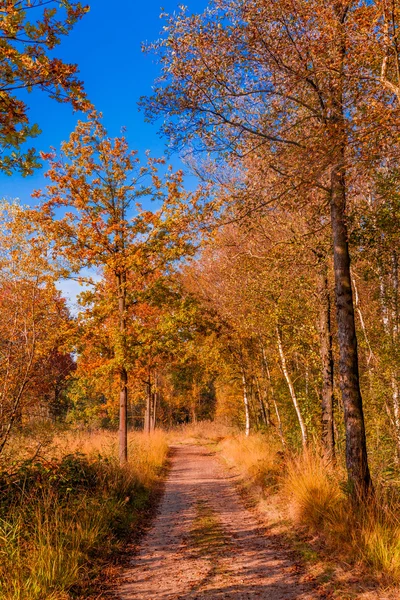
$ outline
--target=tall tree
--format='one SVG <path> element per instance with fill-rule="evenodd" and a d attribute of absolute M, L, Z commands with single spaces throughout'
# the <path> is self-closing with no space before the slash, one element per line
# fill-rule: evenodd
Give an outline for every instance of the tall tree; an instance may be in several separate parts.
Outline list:
<path fill-rule="evenodd" d="M 111 311 L 116 316 L 113 343 L 114 363 L 120 378 L 120 434 L 120 460 L 123 464 L 127 459 L 128 354 L 127 317 L 129 304 L 135 302 L 135 296 L 129 293 L 129 279 L 154 270 L 161 264 L 165 265 L 179 258 L 188 248 L 182 208 L 185 196 L 181 188 L 181 174 L 168 171 L 164 185 L 156 173 L 159 161 L 148 158 L 147 166 L 141 166 L 136 152 L 129 150 L 125 137 L 110 139 L 99 117 L 94 112 L 88 122 L 79 122 L 69 141 L 63 144 L 61 158 L 53 154 L 43 155 L 51 163 L 47 175 L 51 181 L 45 193 L 37 192 L 36 196 L 43 198 L 44 202 L 38 215 L 40 222 L 51 238 L 55 253 L 63 257 L 68 271 L 79 275 L 82 269 L 100 268 L 106 277 L 111 277 L 112 283 L 106 296 Z M 144 198 L 158 202 L 161 207 L 154 211 L 142 209 L 139 201 Z"/>
<path fill-rule="evenodd" d="M 357 344 L 351 283 L 347 223 L 350 183 L 361 145 L 369 148 L 376 125 L 361 117 L 369 99 L 380 93 L 381 82 L 372 64 L 365 78 L 359 61 L 366 40 L 379 39 L 381 21 L 376 21 L 380 8 L 333 0 L 326 3 L 282 0 L 273 3 L 262 0 L 215 0 L 202 15 L 187 15 L 185 10 L 169 18 L 164 39 L 155 44 L 164 68 L 155 95 L 146 102 L 149 117 L 164 116 L 164 129 L 177 146 L 190 142 L 192 148 L 201 148 L 238 156 L 253 153 L 268 174 L 260 204 L 284 198 L 294 203 L 300 196 L 307 197 L 310 191 L 318 193 L 321 204 L 330 207 L 335 278 L 335 297 L 340 355 L 339 369 L 346 428 L 346 460 L 350 487 L 355 498 L 365 498 L 370 488 L 370 476 L 367 458 L 365 428 L 359 381 Z"/>

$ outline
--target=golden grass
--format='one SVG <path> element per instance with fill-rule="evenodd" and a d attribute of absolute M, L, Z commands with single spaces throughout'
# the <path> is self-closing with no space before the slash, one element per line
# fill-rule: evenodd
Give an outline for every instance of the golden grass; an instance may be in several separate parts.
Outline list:
<path fill-rule="evenodd" d="M 222 455 L 229 465 L 235 465 L 244 478 L 252 484 L 270 492 L 276 487 L 282 468 L 282 457 L 281 448 L 278 442 L 271 436 L 255 434 L 247 437 L 243 435 L 238 435 L 224 439 L 220 444 Z"/>
<path fill-rule="evenodd" d="M 116 435 L 108 432 L 98 432 L 87 435 L 71 433 L 60 434 L 47 443 L 33 463 L 25 462 L 13 465 L 14 472 L 3 474 L 3 484 L 0 491 L 0 600 L 66 600 L 73 596 L 87 598 L 91 579 L 97 575 L 99 565 L 121 546 L 121 540 L 129 534 L 149 501 L 149 493 L 157 480 L 167 455 L 168 447 L 166 435 L 160 432 L 149 435 L 130 433 L 129 443 L 130 457 L 128 464 L 122 468 L 118 465 Z"/>
<path fill-rule="evenodd" d="M 326 556 L 354 564 L 363 565 L 367 572 L 385 585 L 400 585 L 400 490 L 392 490 L 389 496 L 387 486 L 375 480 L 375 498 L 370 500 L 365 507 L 356 507 L 346 493 L 346 471 L 340 464 L 330 463 L 323 459 L 318 449 L 307 451 L 297 455 L 286 454 L 285 458 L 280 450 L 279 442 L 266 435 L 254 434 L 246 437 L 242 434 L 224 438 L 220 443 L 222 457 L 239 471 L 244 482 L 250 484 L 260 499 L 278 493 L 279 505 L 286 507 L 286 513 L 292 523 L 319 539 L 318 548 L 325 548 Z"/>
<path fill-rule="evenodd" d="M 154 478 L 154 473 L 164 465 L 168 447 L 168 439 L 166 433 L 160 430 L 156 430 L 149 435 L 142 432 L 129 432 L 128 441 L 129 472 L 140 482 L 145 485 L 152 482 Z M 118 438 L 115 432 L 99 430 L 87 433 L 70 431 L 64 434 L 55 436 L 52 441 L 52 445 L 47 450 L 47 454 L 51 450 L 55 456 L 63 456 L 69 453 L 82 453 L 94 459 L 100 456 L 109 458 L 114 461 L 118 461 Z"/>
<path fill-rule="evenodd" d="M 185 424 L 171 429 L 169 433 L 170 437 L 174 442 L 183 443 L 216 443 L 232 435 L 236 432 L 236 428 L 210 421 L 201 421 L 201 422 Z"/>
<path fill-rule="evenodd" d="M 342 468 L 334 465 L 320 457 L 318 453 L 308 449 L 298 456 L 291 457 L 286 463 L 285 473 L 282 490 L 288 501 L 290 513 L 294 521 L 298 523 L 304 523 L 318 531 L 339 520 L 338 517 L 341 513 L 346 497 L 341 485 L 345 478 L 345 474 Z"/>

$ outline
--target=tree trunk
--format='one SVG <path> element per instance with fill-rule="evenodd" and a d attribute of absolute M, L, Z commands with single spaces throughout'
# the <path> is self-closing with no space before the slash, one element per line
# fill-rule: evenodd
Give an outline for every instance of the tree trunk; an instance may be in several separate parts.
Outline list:
<path fill-rule="evenodd" d="M 128 398 L 128 374 L 125 367 L 126 319 L 126 274 L 118 274 L 117 278 L 119 302 L 118 304 L 119 310 L 120 334 L 121 338 L 122 364 L 120 367 L 120 387 L 119 410 L 119 459 L 121 465 L 126 464 L 128 457 L 128 446 L 127 442 L 128 422 L 127 416 Z"/>
<path fill-rule="evenodd" d="M 320 288 L 319 292 L 320 302 L 319 327 L 320 337 L 320 351 L 322 366 L 322 389 L 321 420 L 322 424 L 321 439 L 324 456 L 330 460 L 334 459 L 335 453 L 334 422 L 334 416 L 333 412 L 334 400 L 333 361 L 332 345 L 331 322 L 331 313 L 327 271 L 326 266 L 320 276 Z"/>
<path fill-rule="evenodd" d="M 301 414 L 297 398 L 291 378 L 287 369 L 286 361 L 284 353 L 282 344 L 280 331 L 278 326 L 276 326 L 276 331 L 278 346 L 279 353 L 281 361 L 281 367 L 287 383 L 300 427 L 303 447 L 307 446 L 307 432 L 305 424 Z"/>
<path fill-rule="evenodd" d="M 278 431 L 281 442 L 284 449 L 286 448 L 286 443 L 283 432 L 282 423 L 281 419 L 272 384 L 271 377 L 264 347 L 260 339 L 262 357 L 263 361 L 263 369 L 267 377 L 269 387 L 271 395 L 272 402 L 273 402 L 277 420 L 278 427 Z"/>
<path fill-rule="evenodd" d="M 331 229 L 332 229 L 335 282 L 335 295 L 339 349 L 339 371 L 346 437 L 346 464 L 350 491 L 355 502 L 365 499 L 372 488 L 367 456 L 366 439 L 362 400 L 359 382 L 358 356 L 354 309 L 351 281 L 350 262 L 346 216 L 346 149 L 348 144 L 346 127 L 344 102 L 345 64 L 347 52 L 345 31 L 347 10 L 341 2 L 334 5 L 337 24 L 337 41 L 336 46 L 337 70 L 336 81 L 330 91 L 330 101 L 331 107 L 329 119 L 330 149 L 331 154 L 330 187 Z"/>
<path fill-rule="evenodd" d="M 243 393 L 243 398 L 245 410 L 245 435 L 249 437 L 250 429 L 250 414 L 249 410 L 248 393 L 247 382 L 245 374 L 243 369 L 242 373 Z"/>
<path fill-rule="evenodd" d="M 355 500 L 362 500 L 367 496 L 371 486 L 371 481 L 367 458 L 366 439 L 361 393 L 359 383 L 358 354 L 350 269 L 350 258 L 348 244 L 348 234 L 345 214 L 346 204 L 345 170 L 344 163 L 344 147 L 342 147 L 339 163 L 332 167 L 331 174 L 331 218 L 333 241 L 333 248 L 335 279 L 335 292 L 339 348 L 339 363 L 340 383 L 344 412 L 344 419 L 346 434 L 346 464 L 351 492 Z"/>
<path fill-rule="evenodd" d="M 152 431 L 154 431 L 156 426 L 156 416 L 158 400 L 158 382 L 157 373 L 155 373 L 154 382 L 153 402 L 152 403 L 152 414 L 151 427 Z"/>
<path fill-rule="evenodd" d="M 278 431 L 281 442 L 284 449 L 286 449 L 286 443 L 285 438 L 283 432 L 282 423 L 277 403 L 274 394 L 273 390 L 271 385 L 271 394 L 277 419 L 278 427 Z"/>
<path fill-rule="evenodd" d="M 392 261 L 393 297 L 393 308 L 392 313 L 393 327 L 393 340 L 395 344 L 397 341 L 397 337 L 399 329 L 399 261 L 397 252 L 393 251 L 392 257 Z"/>
<path fill-rule="evenodd" d="M 286 441 L 283 432 L 282 422 L 281 420 L 279 411 L 271 381 L 270 372 L 269 373 L 269 368 L 267 367 L 268 378 L 271 392 L 271 397 L 273 402 L 276 415 L 277 418 L 278 430 L 279 435 L 283 448 L 286 449 Z"/>
<path fill-rule="evenodd" d="M 399 310 L 398 301 L 399 275 L 398 277 L 399 264 L 397 252 L 393 250 L 392 259 L 392 282 L 393 296 L 392 319 L 392 341 L 395 352 L 393 353 L 396 357 L 396 351 L 398 351 Z M 398 370 L 394 366 L 391 376 L 392 400 L 396 430 L 397 463 L 400 463 L 400 410 L 399 387 Z"/>
<path fill-rule="evenodd" d="M 128 375 L 125 368 L 121 368 L 120 373 L 120 400 L 119 423 L 119 454 L 120 464 L 122 465 L 126 463 L 128 458 L 128 449 L 127 438 L 128 426 L 127 422 L 128 390 L 127 386 L 128 382 Z"/>
<path fill-rule="evenodd" d="M 399 465 L 400 461 L 400 410 L 399 387 L 395 372 L 392 371 L 391 377 L 392 399 L 393 412 L 394 416 L 393 422 L 395 431 L 396 455 L 396 461 Z"/>
<path fill-rule="evenodd" d="M 147 389 L 146 400 L 146 405 L 145 418 L 144 429 L 147 434 L 150 434 L 151 430 L 152 416 L 152 392 L 151 375 L 149 370 L 148 380 L 146 385 Z"/>
<path fill-rule="evenodd" d="M 192 385 L 191 396 L 191 422 L 195 424 L 197 423 L 197 408 L 199 396 L 200 391 L 197 383 L 193 383 Z"/>
<path fill-rule="evenodd" d="M 268 399 L 267 397 L 265 402 L 264 400 L 259 380 L 256 376 L 257 390 L 261 415 L 264 426 L 269 427 L 271 424 L 270 415 L 270 411 Z"/>
<path fill-rule="evenodd" d="M 392 353 L 395 354 L 397 338 L 397 332 L 398 310 L 397 305 L 398 281 L 397 270 L 392 272 L 393 278 L 393 307 L 391 313 L 392 320 L 389 319 L 389 309 L 387 301 L 387 295 L 384 278 L 383 269 L 380 267 L 379 282 L 383 329 L 391 345 Z M 386 400 L 385 403 L 386 408 L 391 424 L 393 428 L 396 447 L 396 451 L 395 458 L 397 463 L 400 463 L 400 408 L 398 379 L 396 369 L 396 356 L 392 362 L 390 375 L 391 379 L 390 383 L 391 389 L 392 401 L 391 408 Z"/>

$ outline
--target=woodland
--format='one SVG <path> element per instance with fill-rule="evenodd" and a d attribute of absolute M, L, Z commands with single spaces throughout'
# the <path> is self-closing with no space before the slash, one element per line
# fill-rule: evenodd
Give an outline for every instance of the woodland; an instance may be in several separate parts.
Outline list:
<path fill-rule="evenodd" d="M 30 543 L 21 524 L 33 513 L 40 524 L 47 520 L 43 490 L 57 495 L 61 530 L 67 510 L 79 512 L 83 496 L 88 516 L 101 509 L 104 490 L 114 500 L 109 521 L 116 530 L 132 526 L 121 503 L 130 485 L 137 490 L 135 510 L 142 511 L 168 452 L 163 431 L 204 421 L 234 431 L 238 456 L 258 444 L 253 466 L 244 475 L 276 493 L 276 478 L 284 457 L 293 486 L 304 484 L 297 497 L 300 524 L 324 537 L 326 546 L 379 574 L 385 585 L 400 585 L 400 297 L 399 293 L 400 213 L 400 3 L 396 0 L 211 0 L 203 13 L 193 14 L 183 6 L 164 18 L 162 36 L 144 49 L 158 60 L 159 78 L 139 106 L 144 118 L 160 126 L 171 151 L 177 151 L 198 183 L 188 190 L 184 172 L 171 168 L 165 158 L 149 155 L 144 163 L 123 136 L 109 137 L 102 116 L 86 95 L 76 66 L 54 58 L 53 50 L 89 9 L 73 0 L 0 0 L 0 170 L 13 178 L 18 173 L 28 177 L 43 163 L 49 185 L 34 192 L 35 208 L 5 198 L 0 201 L 0 537 L 3 541 L 0 598 L 68 598 L 90 593 L 79 588 L 76 566 L 68 576 L 61 558 L 58 572 L 33 583 L 23 548 Z M 30 121 L 29 104 L 19 93 L 32 87 L 79 112 L 76 126 L 60 149 L 44 152 L 34 146 L 39 127 Z M 82 283 L 77 312 L 72 311 L 56 285 L 63 278 Z M 102 440 L 88 455 L 69 439 L 87 434 Z M 77 565 L 96 562 L 80 541 Z M 263 453 L 273 449 L 278 463 L 263 470 Z M 17 583 L 6 574 L 18 555 L 21 563 Z M 101 457 L 105 444 L 113 444 L 113 458 Z M 63 543 L 47 542 L 58 557 Z M 350 513 L 346 533 L 337 525 Z M 104 545 L 107 526 L 104 522 L 98 545 Z M 156 445 L 158 453 L 152 464 L 148 458 Z"/>

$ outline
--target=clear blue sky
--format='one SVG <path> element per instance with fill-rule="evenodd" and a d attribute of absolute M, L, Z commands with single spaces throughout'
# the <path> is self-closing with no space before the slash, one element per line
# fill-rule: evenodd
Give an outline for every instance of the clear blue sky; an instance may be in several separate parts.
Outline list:
<path fill-rule="evenodd" d="M 149 148 L 154 156 L 163 156 L 167 140 L 160 138 L 157 132 L 160 124 L 151 125 L 144 123 L 144 114 L 138 111 L 137 104 L 140 97 L 151 93 L 151 87 L 159 71 L 154 57 L 141 51 L 142 42 L 153 41 L 159 37 L 164 22 L 159 17 L 162 8 L 170 14 L 181 4 L 178 0 L 91 0 L 87 0 L 91 10 L 75 27 L 68 37 L 64 38 L 56 50 L 56 55 L 67 62 L 79 64 L 79 78 L 83 80 L 89 97 L 97 109 L 103 113 L 104 121 L 110 135 L 119 135 L 121 126 L 126 126 L 129 144 L 141 154 Z M 38 123 L 43 132 L 40 137 L 32 141 L 32 145 L 46 151 L 51 146 L 58 148 L 61 142 L 68 138 L 79 116 L 67 105 L 59 104 L 41 93 L 33 91 L 27 98 L 31 120 Z M 0 197 L 19 198 L 22 203 L 31 204 L 37 203 L 30 198 L 31 192 L 46 185 L 42 170 L 27 178 L 14 175 L 10 177 L 0 174 Z M 191 13 L 202 11 L 207 4 L 207 0 L 186 0 L 185 4 Z M 176 168 L 180 167 L 179 157 L 174 157 L 172 162 Z"/>

